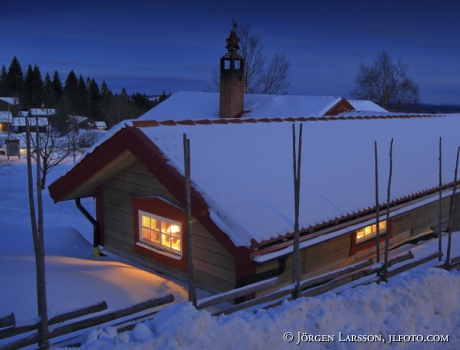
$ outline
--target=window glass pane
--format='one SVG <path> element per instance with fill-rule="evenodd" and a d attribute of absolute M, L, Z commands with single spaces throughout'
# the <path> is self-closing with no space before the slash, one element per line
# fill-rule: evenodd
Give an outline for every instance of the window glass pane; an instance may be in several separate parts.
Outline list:
<path fill-rule="evenodd" d="M 360 229 L 362 230 L 358 230 L 357 233 L 357 238 L 358 240 L 364 237 L 364 230 Z"/>
<path fill-rule="evenodd" d="M 166 233 L 170 233 L 170 227 L 172 225 L 166 222 L 161 222 L 161 232 Z"/>
<path fill-rule="evenodd" d="M 139 240 L 147 244 L 152 247 L 156 246 L 161 250 L 168 250 L 178 254 L 182 252 L 181 246 L 182 230 L 180 222 L 177 222 L 166 218 L 158 217 L 152 214 L 144 213 L 139 213 L 141 216 L 141 222 L 139 236 Z"/>
<path fill-rule="evenodd" d="M 386 229 L 386 221 L 382 221 L 379 223 L 379 227 L 380 231 L 385 231 Z"/>
<path fill-rule="evenodd" d="M 161 244 L 164 246 L 169 248 L 170 246 L 170 236 L 166 234 L 162 234 Z"/>
<path fill-rule="evenodd" d="M 147 240 L 151 240 L 151 230 L 144 228 L 142 228 L 142 238 Z"/>
<path fill-rule="evenodd" d="M 172 238 L 171 241 L 172 241 L 171 248 L 175 250 L 180 251 L 181 249 L 181 242 L 180 238 Z"/>
<path fill-rule="evenodd" d="M 155 230 L 159 230 L 159 221 L 155 219 L 151 218 L 151 225 L 150 227 Z"/>
<path fill-rule="evenodd" d="M 365 236 L 367 236 L 371 234 L 371 226 L 368 226 L 364 228 Z"/>
<path fill-rule="evenodd" d="M 151 219 L 147 216 L 142 216 L 142 226 L 145 227 L 150 228 L 150 223 Z"/>

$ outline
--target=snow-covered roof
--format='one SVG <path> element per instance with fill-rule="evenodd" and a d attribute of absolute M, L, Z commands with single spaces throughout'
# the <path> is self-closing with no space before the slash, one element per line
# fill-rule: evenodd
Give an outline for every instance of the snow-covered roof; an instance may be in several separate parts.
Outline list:
<path fill-rule="evenodd" d="M 379 112 L 385 112 L 389 112 L 372 101 L 366 100 L 348 100 L 349 103 L 358 111 Z"/>
<path fill-rule="evenodd" d="M 438 151 L 439 137 L 443 136 L 443 171 L 445 183 L 453 180 L 456 150 L 460 143 L 458 132 L 460 125 L 460 115 L 450 115 L 445 117 L 365 119 L 305 122 L 303 133 L 301 189 L 300 198 L 300 228 L 308 228 L 374 207 L 375 197 L 374 140 L 379 144 L 379 163 L 380 193 L 386 193 L 387 180 L 389 172 L 389 142 L 394 137 L 393 158 L 392 201 L 437 187 L 438 183 Z M 139 129 L 161 150 L 172 166 L 184 175 L 182 136 L 184 132 L 191 141 L 192 182 L 195 189 L 202 194 L 210 208 L 212 218 L 237 246 L 242 245 L 249 246 L 252 238 L 257 242 L 267 241 L 293 232 L 294 212 L 292 161 L 292 122 L 258 122 L 237 124 L 185 125 L 145 127 Z"/>
<path fill-rule="evenodd" d="M 30 110 L 30 114 L 33 116 L 40 115 L 44 115 L 44 116 L 48 115 L 52 115 L 56 114 L 56 110 L 51 108 L 47 108 L 43 109 L 39 108 L 31 108 Z"/>
<path fill-rule="evenodd" d="M 69 118 L 70 119 L 72 123 L 80 123 L 85 121 L 89 118 L 88 117 L 82 116 L 76 116 L 70 115 Z"/>
<path fill-rule="evenodd" d="M 5 111 L 0 111 L 0 122 L 5 122 L 12 121 L 12 116 L 11 112 Z"/>
<path fill-rule="evenodd" d="M 95 121 L 95 124 L 97 128 L 107 128 L 107 126 L 105 122 L 103 121 Z"/>
<path fill-rule="evenodd" d="M 13 121 L 12 125 L 15 126 L 26 126 L 26 118 L 24 117 L 16 117 L 12 119 L 14 120 Z M 38 121 L 39 126 L 47 126 L 48 124 L 48 119 L 45 117 L 40 117 L 39 116 Z M 30 117 L 29 120 L 29 125 L 34 126 L 36 125 L 36 119 L 38 118 Z"/>
<path fill-rule="evenodd" d="M 8 103 L 8 104 L 13 105 L 17 104 L 19 103 L 19 99 L 15 97 L 0 97 L 0 101 L 1 100 Z"/>
<path fill-rule="evenodd" d="M 253 118 L 257 119 L 264 118 L 295 117 L 322 116 L 343 99 L 338 96 L 314 96 L 280 95 L 246 94 L 244 101 L 244 107 L 245 113 L 242 118 Z M 154 108 L 137 119 L 140 120 L 156 120 L 160 121 L 173 120 L 186 120 L 213 119 L 219 117 L 219 93 L 197 92 L 177 92 Z"/>

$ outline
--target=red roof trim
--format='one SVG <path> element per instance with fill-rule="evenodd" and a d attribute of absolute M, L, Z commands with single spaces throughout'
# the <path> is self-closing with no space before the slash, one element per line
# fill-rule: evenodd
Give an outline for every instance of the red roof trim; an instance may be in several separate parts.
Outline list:
<path fill-rule="evenodd" d="M 216 119 L 218 120 L 213 120 L 212 123 L 215 124 L 230 124 L 228 123 L 230 122 L 225 119 Z"/>
<path fill-rule="evenodd" d="M 190 120 L 178 121 L 177 124 L 182 125 L 195 125 L 195 124 L 193 120 L 189 119 Z"/>
<path fill-rule="evenodd" d="M 184 125 L 201 125 L 224 124 L 262 123 L 279 122 L 297 122 L 320 121 L 350 120 L 391 119 L 423 118 L 435 118 L 446 117 L 446 115 L 409 115 L 411 114 L 403 115 L 374 115 L 370 114 L 368 115 L 346 116 L 335 117 L 337 116 L 309 117 L 304 117 L 270 118 L 266 118 L 256 119 L 252 118 L 244 119 L 213 119 L 191 120 L 191 119 L 179 121 L 169 120 L 164 121 L 144 120 L 136 120 L 132 122 L 134 127 L 145 127 L 167 125 L 165 126 Z"/>
<path fill-rule="evenodd" d="M 162 125 L 169 125 L 167 126 L 177 125 L 177 123 L 173 120 L 168 120 L 166 121 L 160 121 L 159 123 Z"/>
<path fill-rule="evenodd" d="M 206 119 L 202 120 L 198 120 L 195 122 L 196 124 L 205 125 L 212 124 L 212 122 L 210 120 Z"/>
<path fill-rule="evenodd" d="M 159 122 L 154 120 L 134 120 L 133 123 L 134 126 L 137 127 L 146 127 L 155 126 L 159 126 Z"/>

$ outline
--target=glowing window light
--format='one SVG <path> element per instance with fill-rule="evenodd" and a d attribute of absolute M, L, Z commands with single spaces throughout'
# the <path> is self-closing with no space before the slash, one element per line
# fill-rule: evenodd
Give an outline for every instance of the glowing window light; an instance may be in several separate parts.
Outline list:
<path fill-rule="evenodd" d="M 182 252 L 181 240 L 182 230 L 182 226 L 180 222 L 177 222 L 170 219 L 154 215 L 143 211 L 139 211 L 140 237 L 140 242 L 150 247 L 157 248 L 160 250 L 170 251 L 176 254 L 181 254 Z"/>
<path fill-rule="evenodd" d="M 360 229 L 356 231 L 356 241 L 357 243 L 361 243 L 375 237 L 376 235 L 377 230 L 376 228 L 376 224 L 373 224 Z M 380 221 L 379 224 L 379 235 L 386 233 L 386 221 Z"/>

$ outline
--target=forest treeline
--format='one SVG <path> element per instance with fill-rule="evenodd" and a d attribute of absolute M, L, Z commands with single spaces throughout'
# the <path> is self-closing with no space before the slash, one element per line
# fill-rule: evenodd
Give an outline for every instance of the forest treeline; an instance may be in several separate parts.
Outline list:
<path fill-rule="evenodd" d="M 0 76 L 0 97 L 18 97 L 20 110 L 28 110 L 32 108 L 54 108 L 57 112 L 56 119 L 57 124 L 64 123 L 70 115 L 84 116 L 96 121 L 105 121 L 108 127 L 112 126 L 123 120 L 137 118 L 171 95 L 164 92 L 154 101 L 149 100 L 147 96 L 138 92 L 128 95 L 124 87 L 120 93 L 113 93 L 104 80 L 100 86 L 94 78 L 78 76 L 71 70 L 63 83 L 56 69 L 52 76 L 47 72 L 43 78 L 38 65 L 28 65 L 24 72 L 18 59 L 14 57 L 8 69 L 2 64 Z"/>

